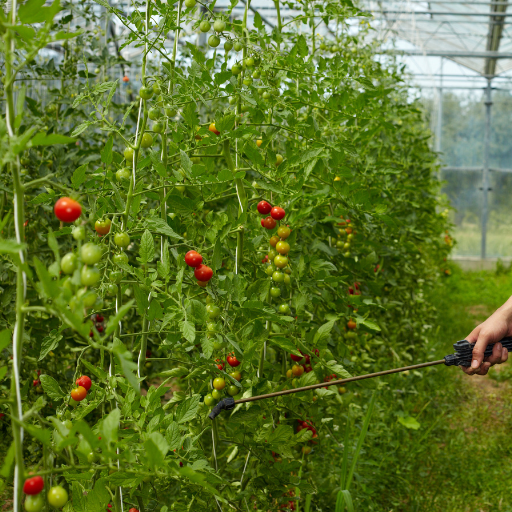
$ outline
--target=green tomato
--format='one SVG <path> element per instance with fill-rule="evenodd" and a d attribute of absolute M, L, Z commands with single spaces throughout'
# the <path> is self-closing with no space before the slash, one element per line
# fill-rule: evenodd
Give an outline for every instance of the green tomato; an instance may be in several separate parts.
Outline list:
<path fill-rule="evenodd" d="M 253 82 L 252 78 L 248 77 L 247 77 L 243 79 L 243 84 L 249 86 L 253 83 Z"/>
<path fill-rule="evenodd" d="M 109 279 L 114 283 L 120 283 L 123 277 L 123 273 L 120 271 L 111 271 L 109 274 Z"/>
<path fill-rule="evenodd" d="M 68 499 L 68 493 L 63 487 L 59 486 L 53 486 L 48 492 L 48 502 L 52 507 L 57 508 L 61 508 L 67 503 Z"/>
<path fill-rule="evenodd" d="M 118 182 L 131 180 L 130 179 L 131 177 L 131 173 L 130 169 L 126 168 L 122 168 L 117 171 L 116 172 L 116 179 Z"/>
<path fill-rule="evenodd" d="M 71 252 L 64 255 L 64 256 L 61 261 L 61 267 L 62 271 L 66 274 L 72 274 L 77 267 L 77 258 L 75 254 Z"/>
<path fill-rule="evenodd" d="M 43 493 L 40 493 L 36 495 L 27 495 L 25 499 L 24 506 L 26 512 L 39 512 L 43 509 L 44 503 Z"/>
<path fill-rule="evenodd" d="M 233 49 L 233 43 L 230 41 L 226 41 L 224 44 L 224 48 L 227 53 Z"/>
<path fill-rule="evenodd" d="M 238 100 L 239 99 L 235 96 L 231 96 L 228 101 L 230 105 L 236 105 L 236 104 Z"/>
<path fill-rule="evenodd" d="M 200 31 L 204 33 L 208 32 L 211 29 L 211 25 L 209 21 L 207 20 L 202 20 L 199 26 Z"/>
<path fill-rule="evenodd" d="M 126 160 L 129 161 L 133 161 L 134 153 L 134 149 L 130 147 L 127 147 L 123 152 L 123 154 Z"/>
<path fill-rule="evenodd" d="M 171 117 L 175 117 L 177 114 L 177 110 L 171 106 L 166 106 L 165 108 L 165 112 L 166 116 Z"/>
<path fill-rule="evenodd" d="M 130 244 L 130 239 L 129 235 L 125 232 L 119 232 L 121 233 L 116 233 L 114 237 L 114 242 L 118 247 L 125 248 Z"/>
<path fill-rule="evenodd" d="M 220 44 L 220 39 L 217 35 L 213 34 L 209 37 L 208 42 L 209 46 L 215 48 L 219 46 Z"/>
<path fill-rule="evenodd" d="M 227 389 L 227 391 L 228 395 L 233 396 L 237 395 L 240 392 L 238 387 L 234 385 L 230 385 Z"/>
<path fill-rule="evenodd" d="M 210 406 L 214 404 L 215 402 L 215 400 L 213 396 L 209 393 L 204 397 L 204 401 L 205 405 Z"/>
<path fill-rule="evenodd" d="M 278 255 L 277 251 L 273 248 L 269 250 L 268 255 L 269 260 L 274 260 L 274 258 Z"/>
<path fill-rule="evenodd" d="M 286 285 L 290 285 L 291 283 L 291 279 L 290 275 L 286 274 L 284 276 L 284 284 Z"/>
<path fill-rule="evenodd" d="M 210 319 L 214 319 L 218 317 L 221 313 L 221 311 L 219 307 L 213 304 L 208 304 L 206 307 L 207 313 Z"/>
<path fill-rule="evenodd" d="M 224 348 L 224 343 L 218 341 L 214 341 L 213 344 L 214 351 L 215 350 L 220 350 Z"/>
<path fill-rule="evenodd" d="M 122 252 L 114 255 L 113 258 L 114 263 L 119 264 L 127 264 L 128 262 L 128 256 L 126 253 Z"/>
<path fill-rule="evenodd" d="M 242 67 L 237 64 L 234 64 L 231 69 L 233 75 L 239 75 L 242 71 Z M 236 49 L 236 45 L 235 43 L 235 47 Z"/>
<path fill-rule="evenodd" d="M 274 259 L 274 263 L 276 267 L 281 269 L 287 266 L 288 262 L 288 258 L 285 256 L 281 255 L 277 255 Z"/>
<path fill-rule="evenodd" d="M 255 65 L 255 61 L 253 57 L 249 57 L 244 60 L 244 62 L 245 66 L 249 67 L 253 67 Z"/>
<path fill-rule="evenodd" d="M 252 78 L 257 79 L 259 79 L 261 76 L 261 72 L 259 70 L 255 70 L 252 75 Z"/>
<path fill-rule="evenodd" d="M 243 48 L 243 47 L 242 43 L 237 41 L 237 42 L 234 43 L 234 50 L 237 52 L 241 51 Z"/>
<path fill-rule="evenodd" d="M 206 302 L 206 304 L 214 304 L 214 299 L 209 295 L 207 295 L 205 300 Z"/>
<path fill-rule="evenodd" d="M 81 249 L 81 255 L 83 263 L 87 265 L 93 265 L 101 260 L 102 254 L 102 249 L 98 245 L 89 242 L 83 245 Z"/>
<path fill-rule="evenodd" d="M 222 398 L 222 394 L 220 390 L 214 389 L 211 393 L 212 397 L 216 400 L 220 400 Z"/>
<path fill-rule="evenodd" d="M 185 0 L 185 5 L 187 8 L 191 8 L 195 7 L 196 3 L 196 0 Z"/>
<path fill-rule="evenodd" d="M 283 282 L 285 278 L 285 274 L 279 271 L 275 271 L 274 273 L 273 271 L 272 277 L 273 281 L 277 282 L 278 283 Z"/>
<path fill-rule="evenodd" d="M 90 291 L 84 288 L 83 288 L 79 290 L 78 289 L 77 294 L 76 293 L 77 298 L 81 299 L 83 304 L 85 308 L 90 308 L 95 304 L 97 297 L 97 295 L 94 291 Z"/>
<path fill-rule="evenodd" d="M 84 266 L 81 271 L 81 282 L 83 286 L 93 286 L 99 281 L 101 276 L 100 271 L 97 267 L 92 267 Z"/>
<path fill-rule="evenodd" d="M 277 298 L 281 295 L 281 291 L 280 288 L 275 287 L 271 287 L 270 293 L 273 298 Z"/>
<path fill-rule="evenodd" d="M 73 426 L 73 423 L 69 420 L 67 420 L 63 422 L 65 427 L 69 430 L 71 430 Z"/>
<path fill-rule="evenodd" d="M 208 322 L 206 327 L 208 332 L 217 332 L 218 330 L 218 324 L 217 326 L 216 322 Z"/>
<path fill-rule="evenodd" d="M 83 226 L 75 226 L 72 231 L 72 235 L 75 240 L 77 241 L 84 240 L 85 238 L 85 227 Z"/>
<path fill-rule="evenodd" d="M 274 269 L 272 265 L 267 265 L 266 269 L 265 267 L 265 272 L 268 276 L 272 276 L 274 272 Z"/>
<path fill-rule="evenodd" d="M 89 452 L 87 455 L 87 459 L 90 464 L 91 462 L 91 464 L 97 460 L 97 454 L 94 452 Z"/>
<path fill-rule="evenodd" d="M 213 27 L 216 32 L 223 32 L 226 28 L 226 22 L 222 20 L 216 20 Z"/>
<path fill-rule="evenodd" d="M 142 86 L 139 91 L 139 93 L 140 97 L 144 100 L 148 100 L 149 99 L 153 96 L 154 92 L 153 88 L 151 87 Z"/>
<path fill-rule="evenodd" d="M 116 296 L 118 292 L 118 285 L 116 284 L 109 284 L 107 287 L 107 294 L 110 296 Z"/>
<path fill-rule="evenodd" d="M 152 127 L 152 128 L 154 132 L 159 134 L 163 133 L 165 127 L 163 123 L 161 122 L 155 122 Z"/>
<path fill-rule="evenodd" d="M 159 120 L 162 115 L 162 113 L 160 109 L 156 107 L 153 107 L 149 110 L 148 115 L 149 119 L 153 120 L 154 121 Z"/>
<path fill-rule="evenodd" d="M 146 133 L 143 134 L 141 141 L 141 147 L 146 149 L 151 147 L 153 144 L 153 138 L 151 134 L 146 132 Z"/>
<path fill-rule="evenodd" d="M 290 313 L 290 308 L 288 304 L 284 303 L 285 304 L 281 304 L 278 308 L 279 312 L 283 314 L 287 314 Z"/>

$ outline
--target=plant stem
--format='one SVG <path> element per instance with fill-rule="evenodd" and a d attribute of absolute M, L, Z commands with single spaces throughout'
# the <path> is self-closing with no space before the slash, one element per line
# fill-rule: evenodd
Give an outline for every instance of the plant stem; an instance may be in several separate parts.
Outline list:
<path fill-rule="evenodd" d="M 25 314 L 23 310 L 26 293 L 26 275 L 23 269 L 26 256 L 24 251 L 20 250 L 18 254 L 16 288 L 16 317 L 13 335 L 13 367 L 10 392 L 11 402 L 12 429 L 15 446 L 15 460 L 13 502 L 13 512 L 17 512 L 21 509 L 22 487 L 21 483 L 25 475 L 23 456 L 23 430 L 20 424 L 23 415 L 21 398 L 20 381 L 20 373 L 23 344 Z M 14 96 L 12 87 L 14 70 L 12 66 L 15 50 L 15 41 L 8 29 L 5 33 L 5 64 L 6 84 L 5 88 L 6 108 L 6 122 L 8 135 L 10 139 L 16 136 L 15 119 L 16 115 L 14 101 Z M 9 163 L 13 181 L 14 201 L 14 222 L 16 241 L 21 244 L 25 241 L 24 226 L 25 219 L 24 204 L 24 189 L 21 181 L 19 159 L 17 154 L 16 160 Z M 16 25 L 17 0 L 12 0 L 10 17 L 12 25 Z"/>

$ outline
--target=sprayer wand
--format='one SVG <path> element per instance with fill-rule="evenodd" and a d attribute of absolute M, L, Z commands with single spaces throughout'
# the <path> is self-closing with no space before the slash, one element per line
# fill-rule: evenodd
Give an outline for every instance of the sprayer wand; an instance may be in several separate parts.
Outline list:
<path fill-rule="evenodd" d="M 331 381 L 326 384 L 325 382 L 315 384 L 298 388 L 284 390 L 276 392 L 234 400 L 231 396 L 220 401 L 212 410 L 208 417 L 213 420 L 219 415 L 222 410 L 232 410 L 236 405 L 249 402 L 312 390 L 328 386 L 340 385 L 356 381 L 378 377 L 391 374 L 443 364 L 447 366 L 460 366 L 469 367 L 471 364 L 472 354 L 475 343 L 471 343 L 466 340 L 462 340 L 455 343 L 453 346 L 455 353 L 446 355 L 443 359 L 389 370 Z M 505 337 L 499 342 L 510 351 L 512 348 L 512 337 Z M 486 348 L 484 357 L 491 357 L 494 344 L 490 344 Z"/>

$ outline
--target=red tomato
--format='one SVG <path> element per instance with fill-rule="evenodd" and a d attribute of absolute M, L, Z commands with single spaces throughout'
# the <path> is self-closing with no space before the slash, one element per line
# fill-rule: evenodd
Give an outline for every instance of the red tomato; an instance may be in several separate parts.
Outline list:
<path fill-rule="evenodd" d="M 40 476 L 34 476 L 25 480 L 23 488 L 23 492 L 28 495 L 34 495 L 39 494 L 43 490 L 44 486 L 44 479 Z"/>
<path fill-rule="evenodd" d="M 285 211 L 283 208 L 279 207 L 273 207 L 271 210 L 270 214 L 272 218 L 276 220 L 280 220 L 284 218 L 285 216 Z"/>
<path fill-rule="evenodd" d="M 195 270 L 194 272 L 195 278 L 199 281 L 204 282 L 208 282 L 213 276 L 213 270 L 209 267 L 205 265 L 200 264 Z"/>
<path fill-rule="evenodd" d="M 300 356 L 292 354 L 290 354 L 290 356 L 292 360 L 298 362 L 296 361 L 300 361 L 303 357 L 302 355 Z"/>
<path fill-rule="evenodd" d="M 270 212 L 272 208 L 270 204 L 266 201 L 260 201 L 257 206 L 257 209 L 260 214 L 264 215 L 268 215 Z"/>
<path fill-rule="evenodd" d="M 92 385 L 92 381 L 91 380 L 88 376 L 82 376 L 76 380 L 76 385 L 85 388 L 86 391 L 89 391 Z M 98 330 L 98 325 L 97 328 Z"/>
<path fill-rule="evenodd" d="M 215 362 L 219 370 L 223 370 L 225 365 L 224 366 L 224 362 L 219 359 L 216 359 Z"/>
<path fill-rule="evenodd" d="M 355 321 L 351 319 L 350 319 L 347 324 L 347 327 L 350 329 L 356 329 L 357 325 Z"/>
<path fill-rule="evenodd" d="M 79 218 L 82 212 L 81 205 L 76 201 L 68 197 L 62 197 L 55 203 L 54 207 L 54 211 L 56 216 L 60 221 L 67 222 L 73 222 Z"/>
<path fill-rule="evenodd" d="M 109 233 L 111 227 L 111 223 L 110 219 L 106 218 L 108 219 L 101 219 L 103 220 L 98 219 L 95 223 L 95 229 L 97 233 L 101 236 L 101 235 L 105 235 Z"/>
<path fill-rule="evenodd" d="M 266 219 L 261 219 L 261 226 L 264 227 L 265 227 L 264 220 Z"/>
<path fill-rule="evenodd" d="M 266 228 L 267 229 L 274 229 L 276 225 L 276 221 L 271 217 L 266 217 L 266 218 L 262 220 L 262 226 Z"/>
<path fill-rule="evenodd" d="M 240 365 L 241 364 L 240 361 L 237 360 L 236 356 L 232 353 L 228 355 L 227 360 L 228 364 L 232 367 L 236 367 Z"/>
<path fill-rule="evenodd" d="M 195 268 L 201 265 L 203 260 L 202 256 L 196 251 L 192 250 L 186 253 L 185 257 L 185 261 L 188 266 Z"/>
<path fill-rule="evenodd" d="M 71 392 L 71 397 L 74 401 L 79 402 L 86 398 L 87 392 L 87 391 L 84 387 L 80 386 L 77 386 L 79 387 L 73 389 Z"/>
<path fill-rule="evenodd" d="M 129 511 L 130 512 L 139 512 L 138 509 L 134 508 L 130 508 Z"/>

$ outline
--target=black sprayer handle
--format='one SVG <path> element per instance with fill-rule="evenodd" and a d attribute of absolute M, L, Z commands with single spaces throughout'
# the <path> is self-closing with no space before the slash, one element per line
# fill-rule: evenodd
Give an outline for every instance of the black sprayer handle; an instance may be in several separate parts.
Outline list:
<path fill-rule="evenodd" d="M 235 400 L 231 397 L 227 397 L 222 400 L 217 404 L 213 407 L 209 415 L 209 419 L 213 420 L 220 414 L 222 410 L 230 410 L 234 409 L 235 405 Z"/>
<path fill-rule="evenodd" d="M 475 343 L 471 343 L 466 340 L 457 341 L 453 346 L 456 354 L 450 354 L 444 357 L 445 365 L 450 366 L 454 365 L 467 367 L 471 366 L 472 354 Z M 510 352 L 512 349 L 512 337 L 505 337 L 499 342 Z M 489 344 L 486 348 L 484 357 L 488 357 L 492 355 L 492 351 L 495 344 Z"/>

